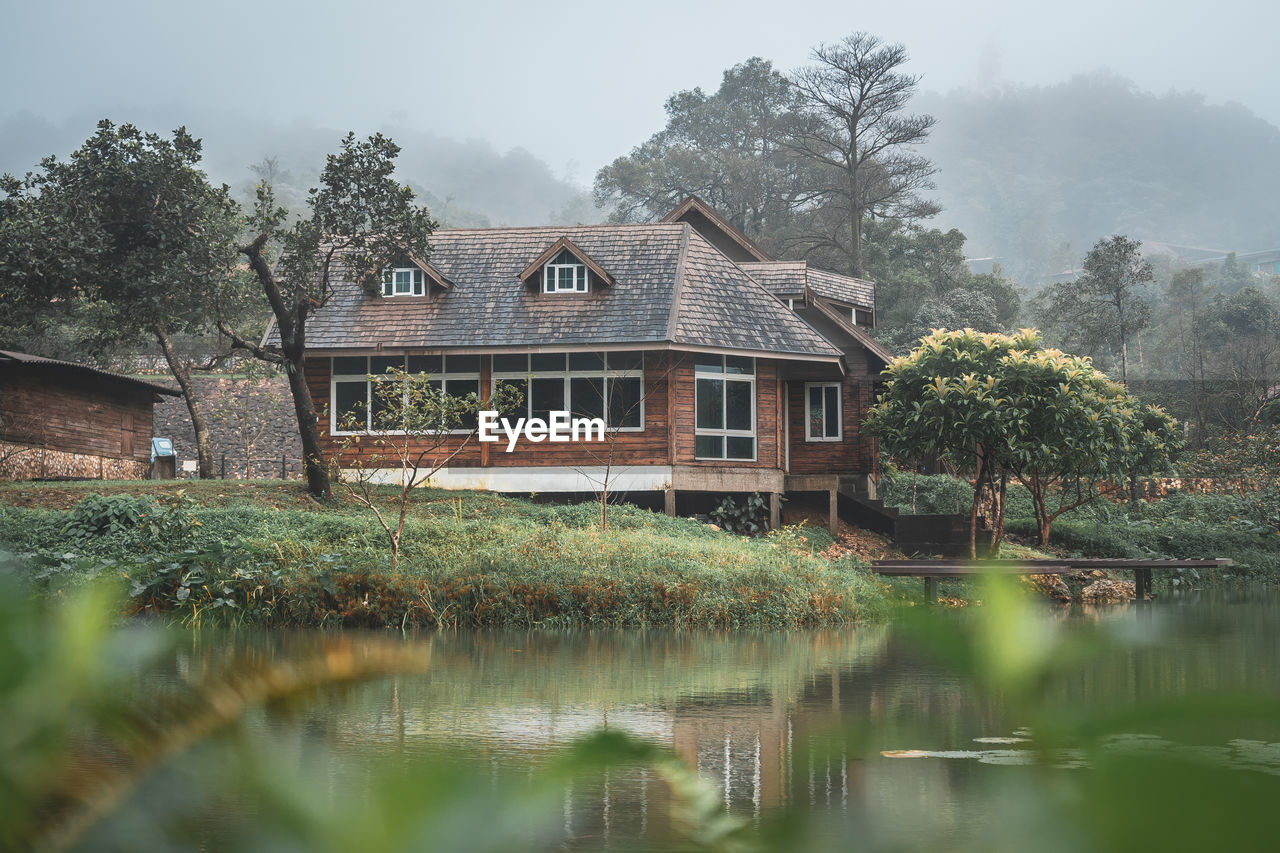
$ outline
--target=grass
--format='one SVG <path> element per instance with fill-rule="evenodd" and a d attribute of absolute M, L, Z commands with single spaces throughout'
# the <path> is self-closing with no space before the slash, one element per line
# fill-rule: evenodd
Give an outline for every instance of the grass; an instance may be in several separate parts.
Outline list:
<path fill-rule="evenodd" d="M 368 513 L 339 498 L 319 504 L 296 483 L 277 481 L 196 481 L 181 483 L 128 483 L 5 484 L 0 487 L 0 528 L 5 546 L 23 556 L 36 582 L 51 596 L 105 575 L 128 586 L 130 610 L 195 623 L 227 621 L 277 626 L 571 626 L 793 627 L 837 624 L 886 616 L 885 588 L 851 560 L 829 561 L 819 555 L 830 539 L 806 528 L 789 528 L 762 539 L 739 538 L 690 519 L 679 519 L 624 505 L 611 509 L 609 529 L 599 528 L 595 504 L 555 505 L 485 493 L 420 489 L 414 496 L 397 572 L 389 573 L 387 541 Z M 170 510 L 85 533 L 85 521 L 71 509 L 92 494 L 152 497 Z"/>

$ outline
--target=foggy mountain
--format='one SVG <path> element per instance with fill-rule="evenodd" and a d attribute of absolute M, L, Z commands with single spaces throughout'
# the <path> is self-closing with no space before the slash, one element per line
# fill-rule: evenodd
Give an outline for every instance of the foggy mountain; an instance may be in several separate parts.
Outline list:
<path fill-rule="evenodd" d="M 1244 252 L 1280 247 L 1280 129 L 1237 104 L 1209 105 L 1200 95 L 1180 93 L 1157 95 L 1140 91 L 1130 81 L 1108 74 L 1093 74 L 1048 87 L 1005 87 L 990 91 L 956 90 L 944 95 L 925 93 L 911 103 L 914 109 L 933 114 L 939 122 L 923 152 L 939 166 L 936 196 L 945 208 L 935 223 L 961 229 L 969 238 L 965 253 L 971 257 L 997 256 L 1008 273 L 1029 284 L 1077 264 L 1097 238 L 1119 232 L 1143 240 Z"/>
<path fill-rule="evenodd" d="M 253 186 L 266 158 L 274 159 L 272 181 L 282 202 L 297 208 L 304 203 L 307 189 L 315 184 L 326 154 L 336 151 L 345 130 L 300 121 L 284 124 L 192 110 L 190 116 L 181 116 L 176 109 L 150 113 L 111 111 L 55 123 L 26 112 L 0 119 L 0 171 L 18 174 L 35 169 L 40 159 L 49 154 L 65 157 L 93 133 L 97 120 L 106 117 L 116 123 L 130 123 L 164 135 L 180 124 L 204 141 L 203 167 L 213 181 L 229 184 L 243 204 L 253 199 Z M 393 125 L 376 128 L 402 146 L 397 176 L 413 187 L 443 225 L 480 227 L 506 225 L 573 224 L 601 221 L 602 214 L 594 208 L 588 192 L 564 176 L 557 176 L 546 163 L 519 147 L 501 154 L 483 140 L 460 141 L 432 133 Z M 367 135 L 368 129 L 356 129 L 357 135 Z"/>

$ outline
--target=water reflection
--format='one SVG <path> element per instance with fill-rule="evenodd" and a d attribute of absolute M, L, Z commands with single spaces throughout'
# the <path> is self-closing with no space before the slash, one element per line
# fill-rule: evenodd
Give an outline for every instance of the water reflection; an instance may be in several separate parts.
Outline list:
<path fill-rule="evenodd" d="M 989 783 L 1017 785 L 1017 775 L 1036 762 L 1035 738 L 998 698 L 983 695 L 888 627 L 866 626 L 848 630 L 800 633 L 550 632 L 427 634 L 394 641 L 384 635 L 248 634 L 196 636 L 160 681 L 172 691 L 221 671 L 287 660 L 321 647 L 404 642 L 422 653 L 422 674 L 318 692 L 311 701 L 258 714 L 250 723 L 304 755 L 308 743 L 322 743 L 348 762 L 381 756 L 401 760 L 463 755 L 501 776 L 533 772 L 557 747 L 598 728 L 619 729 L 670 747 L 714 786 L 731 812 L 756 820 L 783 804 L 807 810 L 832 838 L 870 838 L 880 844 L 914 844 L 943 837 L 972 839 L 1006 807 Z M 1072 632 L 1102 628 L 1124 640 L 1044 685 L 1045 700 L 1067 709 L 1103 704 L 1119 707 L 1144 699 L 1200 691 L 1279 686 L 1278 599 L 1266 594 L 1243 602 L 1222 596 L 1164 603 L 1141 616 L 1123 608 L 1045 611 L 1044 618 Z M 565 843 L 627 845 L 664 839 L 669 792 L 650 772 L 611 772 L 592 785 L 564 791 L 562 830 Z M 1203 749 L 1207 760 L 1276 771 L 1280 753 L 1267 724 L 1208 744 L 1183 744 L 1158 737 L 1117 739 L 1115 749 Z M 1079 772 L 1080 756 L 1060 751 L 1048 765 Z M 941 618 L 978 618 L 963 612 Z"/>

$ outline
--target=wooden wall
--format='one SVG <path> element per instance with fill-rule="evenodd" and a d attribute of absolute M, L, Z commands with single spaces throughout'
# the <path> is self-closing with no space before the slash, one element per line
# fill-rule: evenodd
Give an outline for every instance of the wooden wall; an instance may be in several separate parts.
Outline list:
<path fill-rule="evenodd" d="M 874 385 L 867 361 L 857 353 L 848 353 L 846 359 L 849 369 L 842 382 L 842 442 L 806 442 L 807 407 L 803 380 L 790 381 L 788 405 L 790 421 L 790 474 L 816 474 L 865 475 L 878 471 L 878 449 L 875 439 L 862 433 L 861 426 L 874 402 Z"/>
<path fill-rule="evenodd" d="M 781 382 L 777 362 L 761 359 L 757 363 L 756 392 L 757 416 L 757 456 L 754 462 L 694 459 L 694 374 L 692 358 L 674 353 L 647 353 L 645 359 L 645 394 L 644 431 L 618 433 L 610 451 L 609 443 L 530 443 L 522 439 L 512 453 L 505 452 L 505 443 L 482 445 L 473 438 L 449 464 L 453 467 L 559 466 L 632 465 L 692 465 L 780 469 L 783 463 Z M 330 363 L 328 357 L 311 357 L 306 362 L 306 376 L 318 411 L 323 444 L 342 466 L 350 466 L 359 458 L 368 464 L 373 456 L 387 453 L 365 436 L 357 447 L 343 448 L 328 434 L 329 420 L 327 413 L 330 379 Z M 490 384 L 490 358 L 482 357 L 481 386 L 486 395 Z M 438 452 L 441 456 L 453 451 L 461 439 L 454 439 Z"/>
<path fill-rule="evenodd" d="M 78 455 L 128 460 L 149 464 L 152 429 L 152 391 L 92 374 L 87 375 L 55 367 L 23 365 L 4 369 L 0 374 L 0 439 Z"/>
<path fill-rule="evenodd" d="M 511 453 L 506 452 L 506 441 L 482 444 L 473 436 L 449 463 L 450 467 L 596 466 L 607 464 L 625 466 L 670 464 L 668 428 L 670 360 L 667 353 L 647 353 L 645 359 L 644 430 L 637 432 L 619 432 L 608 441 L 596 443 L 532 443 L 522 438 Z M 359 459 L 370 465 L 373 456 L 386 455 L 386 450 L 378 447 L 373 437 L 362 437 L 358 444 L 343 449 L 340 444 L 346 437 L 332 438 L 329 433 L 330 360 L 326 357 L 309 357 L 306 362 L 306 376 L 320 419 L 321 438 L 326 450 L 342 467 L 350 467 Z M 484 355 L 481 362 L 480 383 L 483 397 L 487 398 L 491 383 L 491 359 Z M 455 437 L 447 441 L 433 456 L 441 459 L 455 450 L 464 437 Z"/>

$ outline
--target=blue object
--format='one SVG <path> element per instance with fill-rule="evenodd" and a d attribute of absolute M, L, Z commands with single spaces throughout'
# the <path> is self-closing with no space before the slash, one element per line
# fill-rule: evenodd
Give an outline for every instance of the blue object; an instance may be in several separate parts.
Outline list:
<path fill-rule="evenodd" d="M 171 457 L 176 456 L 171 438 L 159 437 L 155 437 L 151 439 L 151 462 L 153 465 L 157 457 Z"/>

